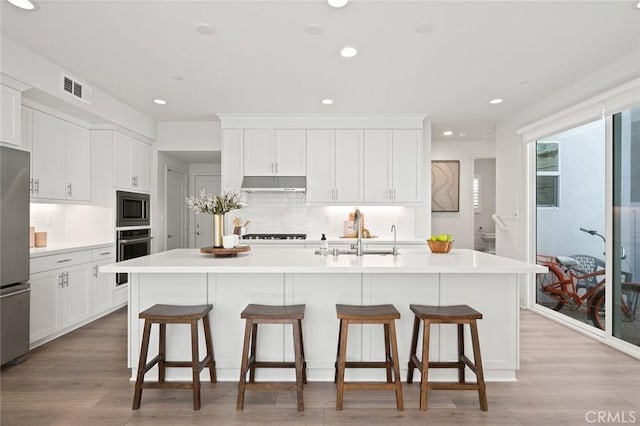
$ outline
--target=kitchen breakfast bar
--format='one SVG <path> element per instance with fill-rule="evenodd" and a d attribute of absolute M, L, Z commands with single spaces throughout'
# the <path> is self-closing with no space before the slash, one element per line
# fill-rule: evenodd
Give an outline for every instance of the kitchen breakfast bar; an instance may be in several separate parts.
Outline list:
<path fill-rule="evenodd" d="M 137 314 L 155 304 L 195 305 L 213 304 L 210 317 L 218 380 L 238 381 L 243 343 L 244 322 L 239 315 L 248 303 L 269 305 L 306 304 L 306 311 L 302 323 L 308 380 L 313 381 L 333 381 L 339 322 L 336 317 L 336 304 L 370 305 L 393 304 L 402 316 L 396 323 L 401 374 L 405 380 L 413 318 L 409 304 L 436 305 L 466 304 L 484 314 L 478 325 L 485 375 L 487 381 L 514 381 L 519 363 L 519 282 L 529 274 L 545 271 L 541 266 L 466 249 L 454 250 L 447 254 L 431 254 L 426 246 L 419 249 L 402 250 L 399 255 L 315 255 L 313 249 L 293 248 L 273 249 L 256 247 L 235 257 L 217 257 L 203 254 L 197 249 L 176 249 L 100 267 L 103 273 L 125 272 L 130 274 L 128 316 L 128 362 L 132 379 L 136 377 L 143 323 Z M 347 360 L 377 361 L 385 359 L 382 327 L 360 325 L 349 328 Z M 291 325 L 272 325 L 259 328 L 258 359 L 266 361 L 293 361 L 293 346 Z M 431 326 L 430 361 L 455 360 L 457 340 L 455 325 Z M 188 326 L 170 325 L 167 329 L 167 358 L 190 360 L 190 331 Z M 346 372 L 346 380 L 376 380 L 383 377 L 384 370 L 351 369 Z M 295 376 L 291 369 L 257 370 L 257 379 L 294 380 Z M 430 380 L 449 380 L 456 377 L 456 370 L 438 370 L 430 372 Z M 190 373 L 185 369 L 169 369 L 166 379 L 190 379 Z M 150 357 L 157 346 L 157 329 L 152 332 Z M 205 353 L 204 341 L 200 338 L 200 354 Z M 147 375 L 156 378 L 155 367 Z"/>

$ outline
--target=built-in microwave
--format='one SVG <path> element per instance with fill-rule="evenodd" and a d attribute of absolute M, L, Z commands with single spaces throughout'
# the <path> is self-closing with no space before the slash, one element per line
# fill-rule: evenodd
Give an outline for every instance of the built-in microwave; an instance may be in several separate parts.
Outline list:
<path fill-rule="evenodd" d="M 149 213 L 150 207 L 150 199 L 149 194 L 137 193 L 122 191 L 117 191 L 117 214 L 116 227 L 143 226 L 150 226 L 150 217 Z"/>

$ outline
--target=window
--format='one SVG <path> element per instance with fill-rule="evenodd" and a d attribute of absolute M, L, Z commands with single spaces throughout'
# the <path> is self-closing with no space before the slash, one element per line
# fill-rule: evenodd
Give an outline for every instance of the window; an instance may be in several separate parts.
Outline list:
<path fill-rule="evenodd" d="M 474 213 L 481 213 L 480 182 L 480 177 L 476 175 L 473 179 L 473 205 Z"/>
<path fill-rule="evenodd" d="M 560 144 L 556 141 L 538 141 L 536 145 L 536 167 L 537 177 L 536 181 L 537 207 L 559 207 L 560 167 Z"/>

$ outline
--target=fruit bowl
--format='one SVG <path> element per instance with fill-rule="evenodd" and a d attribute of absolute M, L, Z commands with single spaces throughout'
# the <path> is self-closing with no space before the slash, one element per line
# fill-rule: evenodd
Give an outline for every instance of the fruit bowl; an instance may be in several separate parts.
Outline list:
<path fill-rule="evenodd" d="M 447 253 L 451 250 L 453 242 L 454 241 L 440 241 L 434 240 L 428 239 L 430 240 L 427 240 L 428 245 L 432 253 Z"/>

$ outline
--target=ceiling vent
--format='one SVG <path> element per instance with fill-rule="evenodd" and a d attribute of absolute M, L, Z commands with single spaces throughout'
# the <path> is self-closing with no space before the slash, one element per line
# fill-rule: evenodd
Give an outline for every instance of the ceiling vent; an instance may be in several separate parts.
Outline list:
<path fill-rule="evenodd" d="M 79 99 L 86 103 L 91 103 L 92 95 L 92 89 L 85 84 L 80 82 L 73 78 L 63 74 L 62 77 L 62 90 L 78 99 Z"/>

